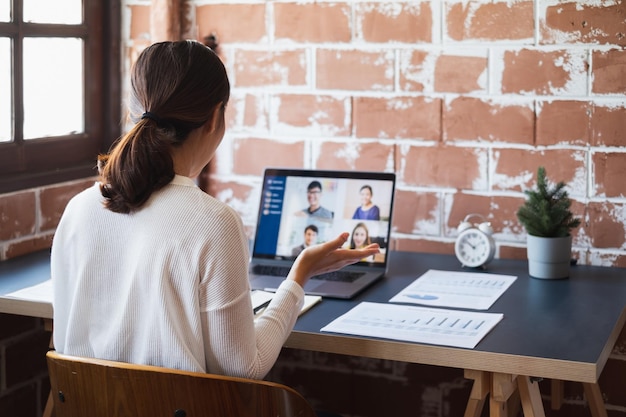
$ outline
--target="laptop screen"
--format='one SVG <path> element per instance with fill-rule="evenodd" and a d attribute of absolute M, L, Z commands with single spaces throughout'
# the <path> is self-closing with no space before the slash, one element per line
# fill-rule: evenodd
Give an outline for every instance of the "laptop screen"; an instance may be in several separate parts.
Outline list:
<path fill-rule="evenodd" d="M 333 239 L 342 232 L 349 232 L 350 236 L 345 247 L 358 247 L 377 242 L 381 248 L 381 253 L 359 263 L 385 266 L 390 236 L 391 220 L 395 187 L 395 174 L 374 172 L 331 171 L 276 169 L 267 169 L 264 175 L 252 258 L 281 259 L 293 259 L 308 245 L 320 243 Z"/>

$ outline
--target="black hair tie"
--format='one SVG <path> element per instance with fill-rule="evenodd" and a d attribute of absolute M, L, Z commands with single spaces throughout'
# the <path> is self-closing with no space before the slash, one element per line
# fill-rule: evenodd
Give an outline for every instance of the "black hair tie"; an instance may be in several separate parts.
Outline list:
<path fill-rule="evenodd" d="M 158 124 L 159 124 L 161 120 L 156 114 L 149 112 L 144 112 L 142 116 L 141 117 L 142 121 L 144 119 L 149 119 L 154 121 Z"/>

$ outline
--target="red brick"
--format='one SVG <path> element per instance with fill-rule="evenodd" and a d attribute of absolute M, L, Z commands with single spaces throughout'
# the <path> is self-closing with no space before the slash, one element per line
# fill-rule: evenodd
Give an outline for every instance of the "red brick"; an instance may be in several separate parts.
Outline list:
<path fill-rule="evenodd" d="M 487 61 L 486 57 L 459 56 L 457 55 L 442 55 L 437 60 L 435 68 L 435 75 L 434 88 L 436 92 L 446 92 L 463 93 L 475 91 L 486 91 Z"/>
<path fill-rule="evenodd" d="M 626 255 L 622 255 L 618 253 L 593 251 L 589 253 L 588 260 L 586 264 L 593 265 L 609 267 L 613 267 L 626 268 Z M 608 365 L 605 369 L 609 368 Z"/>
<path fill-rule="evenodd" d="M 430 75 L 427 68 L 424 65 L 429 54 L 423 51 L 415 50 L 404 50 L 398 52 L 399 58 L 399 86 L 402 91 L 415 91 L 419 92 L 424 91 L 425 84 L 429 84 L 429 79 Z"/>
<path fill-rule="evenodd" d="M 394 157 L 395 149 L 394 145 L 377 142 L 368 142 L 354 141 L 349 143 L 324 141 L 320 144 L 319 152 L 315 160 L 315 166 L 320 169 L 358 170 L 365 171 L 385 171 L 394 169 Z"/>
<path fill-rule="evenodd" d="M 561 1 L 558 5 L 547 6 L 545 12 L 545 20 L 541 22 L 541 43 L 578 43 L 626 45 L 626 5 L 621 3 L 610 5 L 601 5 L 585 4 L 579 1 Z"/>
<path fill-rule="evenodd" d="M 597 51 L 592 51 L 592 67 L 593 71 L 592 92 L 598 94 L 626 94 L 626 51 L 622 49 L 612 50 L 603 52 Z"/>
<path fill-rule="evenodd" d="M 22 240 L 8 243 L 3 260 L 14 258 L 30 253 L 51 248 L 53 237 L 53 233 L 41 236 L 36 236 Z"/>
<path fill-rule="evenodd" d="M 316 66 L 317 88 L 323 89 L 356 90 L 393 91 L 394 85 L 394 52 L 390 50 L 384 51 L 339 50 L 319 49 L 317 53 Z"/>
<path fill-rule="evenodd" d="M 454 147 L 450 146 L 420 147 L 412 146 L 406 151 L 399 148 L 396 163 L 403 167 L 399 176 L 401 181 L 408 185 L 435 187 L 446 187 L 475 190 L 483 190 L 487 189 L 486 170 L 487 153 L 486 149 Z"/>
<path fill-rule="evenodd" d="M 430 42 L 432 38 L 432 13 L 429 2 L 385 2 L 383 3 L 354 3 L 355 15 L 356 37 L 365 41 L 378 43 L 393 42 L 413 43 L 422 42 Z"/>
<path fill-rule="evenodd" d="M 592 156 L 594 184 L 594 196 L 610 197 L 626 197 L 626 153 L 595 152 Z"/>
<path fill-rule="evenodd" d="M 473 39 L 496 40 L 513 40 L 533 38 L 534 34 L 534 18 L 533 1 L 519 1 L 515 2 L 505 1 L 498 1 L 487 3 L 481 1 L 471 0 L 470 1 L 456 2 L 449 6 L 447 10 L 447 21 L 448 35 L 453 39 L 459 41 Z"/>
<path fill-rule="evenodd" d="M 238 87 L 251 87 L 260 86 L 264 87 L 273 86 L 305 86 L 307 83 L 306 51 L 302 50 L 264 51 L 242 50 L 235 51 L 234 82 Z"/>
<path fill-rule="evenodd" d="M 568 186 L 567 190 L 572 197 L 586 195 L 586 177 L 585 162 L 586 152 L 581 150 L 561 149 L 554 149 L 538 151 L 532 151 L 521 149 L 499 149 L 495 158 L 492 178 L 494 190 L 522 191 L 535 187 L 538 166 L 545 166 L 548 181 L 555 183 L 563 180 Z"/>
<path fill-rule="evenodd" d="M 398 233 L 413 234 L 421 234 L 435 236 L 440 235 L 441 223 L 439 204 L 439 198 L 436 193 L 420 192 L 416 192 L 405 190 L 397 190 L 395 195 L 394 226 L 394 232 Z"/>
<path fill-rule="evenodd" d="M 127 6 L 130 11 L 130 39 L 135 40 L 141 39 L 146 40 L 150 40 L 150 19 L 151 9 L 149 5 L 133 5 L 131 6 Z"/>
<path fill-rule="evenodd" d="M 276 2 L 274 6 L 275 24 L 275 36 L 276 40 L 286 39 L 301 42 L 321 43 L 328 42 L 349 42 L 351 38 L 351 12 L 349 4 L 313 3 L 282 3 Z"/>
<path fill-rule="evenodd" d="M 14 239 L 34 233 L 36 225 L 36 200 L 34 191 L 26 191 L 4 195 L 0 195 L 0 241 Z"/>
<path fill-rule="evenodd" d="M 474 140 L 508 142 L 522 144 L 532 144 L 534 135 L 534 111 L 531 104 L 527 106 L 519 105 L 503 105 L 492 103 L 477 98 L 461 97 L 444 106 L 443 117 L 443 128 L 444 140 L 448 141 L 463 140 Z"/>
<path fill-rule="evenodd" d="M 510 246 L 506 244 L 499 244 L 498 249 L 498 258 L 502 259 L 506 259 L 527 260 L 527 252 L 526 247 L 520 247 Z"/>
<path fill-rule="evenodd" d="M 444 234 L 448 236 L 458 236 L 458 225 L 466 218 L 468 214 L 478 214 L 483 216 L 487 221 L 491 223 L 495 236 L 500 235 L 505 235 L 507 236 L 519 234 L 525 232 L 517 220 L 516 213 L 520 206 L 524 202 L 524 198 L 501 196 L 489 196 L 459 193 L 455 193 L 447 197 L 444 205 L 449 208 L 446 214 L 447 222 L 444 226 Z M 481 219 L 477 217 L 469 220 L 473 223 L 482 223 Z"/>
<path fill-rule="evenodd" d="M 536 124 L 537 128 L 536 139 L 536 145 L 545 145 L 566 144 L 584 146 L 590 144 L 590 116 L 592 108 L 590 103 L 582 101 L 554 101 L 550 102 L 540 102 L 537 106 L 537 117 Z"/>
<path fill-rule="evenodd" d="M 524 49 L 519 51 L 509 51 L 504 53 L 504 68 L 502 76 L 502 93 L 527 93 L 543 95 L 585 95 L 587 90 L 587 78 L 588 64 L 585 51 L 562 50 L 556 51 L 544 51 Z"/>
<path fill-rule="evenodd" d="M 351 132 L 351 100 L 347 98 L 336 98 L 331 96 L 317 95 L 285 94 L 275 98 L 278 119 L 276 129 L 283 133 L 292 133 L 310 136 L 314 135 L 323 136 L 349 136 Z"/>
<path fill-rule="evenodd" d="M 202 39 L 212 33 L 216 34 L 219 43 L 247 42 L 255 43 L 266 40 L 267 34 L 265 23 L 265 18 L 266 8 L 265 4 L 209 4 L 196 7 L 196 21 L 198 33 L 198 39 Z M 242 31 L 242 24 L 246 28 Z"/>
<path fill-rule="evenodd" d="M 94 184 L 96 178 L 93 179 L 43 188 L 40 193 L 40 205 L 41 219 L 39 228 L 43 231 L 55 229 L 67 204 L 72 197 Z"/>
<path fill-rule="evenodd" d="M 439 141 L 441 136 L 441 99 L 427 99 L 420 97 L 400 97 L 388 98 L 356 97 L 354 101 L 354 119 L 356 136 L 362 138 L 416 138 Z"/>
<path fill-rule="evenodd" d="M 588 236 L 591 247 L 598 249 L 606 249 L 611 248 L 624 249 L 626 241 L 626 232 L 625 228 L 626 222 L 626 207 L 622 204 L 608 202 L 591 202 L 587 203 L 586 224 L 584 228 Z"/>
<path fill-rule="evenodd" d="M 263 130 L 267 131 L 269 126 L 268 117 L 268 111 L 266 103 L 266 97 L 248 93 L 238 94 L 236 91 L 230 98 L 226 111 L 226 120 L 228 130 L 232 129 L 253 128 L 258 131 Z"/>
<path fill-rule="evenodd" d="M 395 238 L 395 250 L 412 252 L 429 253 L 450 255 L 454 254 L 454 241 L 446 242 L 417 238 L 416 239 L 402 238 Z"/>
<path fill-rule="evenodd" d="M 261 176 L 265 168 L 270 167 L 302 167 L 304 164 L 304 143 L 300 141 L 291 143 L 279 142 L 271 140 L 250 138 L 251 139 L 241 139 L 235 140 L 233 155 L 233 171 L 240 175 L 254 175 Z"/>
<path fill-rule="evenodd" d="M 592 145 L 597 146 L 616 146 L 621 147 L 626 144 L 624 133 L 626 130 L 626 104 L 621 104 L 617 106 L 600 106 L 596 104 L 593 109 L 591 122 L 592 136 Z"/>

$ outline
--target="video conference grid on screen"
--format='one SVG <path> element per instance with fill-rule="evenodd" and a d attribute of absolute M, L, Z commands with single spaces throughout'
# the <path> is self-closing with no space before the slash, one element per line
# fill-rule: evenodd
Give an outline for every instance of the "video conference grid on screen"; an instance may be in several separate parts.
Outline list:
<path fill-rule="evenodd" d="M 371 259 L 364 259 L 363 262 L 384 262 L 384 254 L 389 236 L 390 216 L 393 194 L 393 182 L 385 180 L 355 179 L 328 177 L 266 176 L 262 193 L 254 251 L 254 256 L 272 258 L 293 258 L 306 246 L 327 241 L 345 231 L 351 234 L 345 247 L 355 247 L 364 246 L 370 243 L 378 243 L 383 254 Z M 364 198 L 370 197 L 372 203 L 367 210 L 360 210 Z"/>

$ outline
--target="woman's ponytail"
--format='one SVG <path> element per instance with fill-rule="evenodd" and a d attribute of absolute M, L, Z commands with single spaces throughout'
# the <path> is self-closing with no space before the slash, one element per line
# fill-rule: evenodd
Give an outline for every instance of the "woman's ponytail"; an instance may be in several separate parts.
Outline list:
<path fill-rule="evenodd" d="M 131 129 L 115 146 L 109 155 L 99 155 L 99 166 L 101 170 L 101 191 L 106 200 L 105 207 L 112 211 L 119 213 L 129 213 L 141 207 L 149 198 L 153 192 L 168 184 L 174 177 L 174 170 L 168 142 L 162 137 L 167 135 L 166 131 L 158 127 L 153 119 L 144 118 Z"/>

